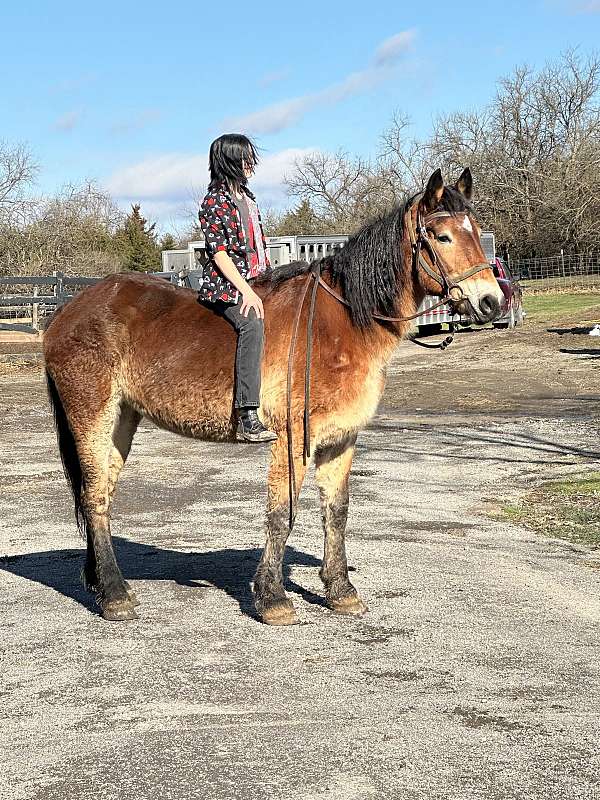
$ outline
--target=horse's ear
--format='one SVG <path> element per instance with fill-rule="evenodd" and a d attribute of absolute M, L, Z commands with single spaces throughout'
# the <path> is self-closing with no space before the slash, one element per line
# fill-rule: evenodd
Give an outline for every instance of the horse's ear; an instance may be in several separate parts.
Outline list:
<path fill-rule="evenodd" d="M 473 183 L 472 176 L 469 167 L 465 168 L 454 187 L 461 194 L 469 201 L 471 200 Z"/>
<path fill-rule="evenodd" d="M 422 199 L 422 204 L 426 213 L 433 211 L 437 208 L 441 201 L 444 189 L 444 183 L 441 171 L 439 168 L 430 177 Z"/>

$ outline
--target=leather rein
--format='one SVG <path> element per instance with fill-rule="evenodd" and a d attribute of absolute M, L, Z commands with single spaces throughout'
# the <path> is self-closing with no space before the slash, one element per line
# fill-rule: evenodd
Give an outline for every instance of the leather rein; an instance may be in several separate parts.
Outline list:
<path fill-rule="evenodd" d="M 314 314 L 318 287 L 322 288 L 344 306 L 350 308 L 350 304 L 321 277 L 321 261 L 312 264 L 303 288 L 293 325 L 288 357 L 287 382 L 287 414 L 286 418 L 289 488 L 289 527 L 291 531 L 296 513 L 296 478 L 293 454 L 292 393 L 293 364 L 301 316 L 307 294 L 313 280 L 306 333 L 306 354 L 304 388 L 303 438 L 303 464 L 307 464 L 310 457 L 310 394 Z M 455 216 L 447 211 L 433 212 L 424 216 L 417 209 L 416 230 L 412 223 L 412 208 L 422 198 L 422 193 L 408 201 L 404 217 L 411 244 L 413 270 L 421 269 L 441 287 L 443 295 L 428 311 L 434 310 L 447 303 L 456 304 L 465 298 L 460 282 L 490 267 L 487 262 L 474 265 L 460 274 L 450 276 L 446 265 L 427 234 L 427 223 L 434 219 Z M 373 320 L 386 323 L 398 323 L 416 319 L 421 313 L 417 312 L 409 316 L 393 317 L 372 313 Z M 453 342 L 453 335 L 436 344 L 427 344 L 410 339 L 414 343 L 424 347 L 444 350 Z M 431 266 L 424 257 L 423 250 L 429 255 Z M 453 297 L 452 292 L 459 295 Z"/>

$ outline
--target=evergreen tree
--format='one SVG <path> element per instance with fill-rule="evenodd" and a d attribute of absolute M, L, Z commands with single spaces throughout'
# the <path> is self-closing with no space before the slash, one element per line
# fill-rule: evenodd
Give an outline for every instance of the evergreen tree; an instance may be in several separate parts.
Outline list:
<path fill-rule="evenodd" d="M 159 244 L 159 248 L 161 251 L 177 249 L 177 242 L 171 233 L 165 233 L 161 238 Z"/>
<path fill-rule="evenodd" d="M 325 233 L 327 225 L 316 213 L 308 200 L 303 199 L 296 209 L 286 212 L 276 224 L 276 235 L 316 235 Z"/>
<path fill-rule="evenodd" d="M 117 234 L 117 246 L 121 256 L 123 265 L 127 269 L 137 271 L 157 271 L 161 269 L 161 263 L 160 252 L 155 231 L 155 223 L 149 225 L 146 219 L 140 214 L 140 204 L 133 204 L 131 213 L 126 217 L 122 227 Z"/>

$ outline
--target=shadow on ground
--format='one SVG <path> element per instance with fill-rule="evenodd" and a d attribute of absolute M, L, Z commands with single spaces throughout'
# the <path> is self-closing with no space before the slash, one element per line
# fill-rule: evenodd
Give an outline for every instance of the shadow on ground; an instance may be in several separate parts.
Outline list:
<path fill-rule="evenodd" d="M 590 325 L 586 326 L 578 326 L 567 328 L 547 328 L 548 333 L 552 333 L 560 335 L 566 335 L 570 334 L 575 335 L 588 335 L 593 326 Z"/>
<path fill-rule="evenodd" d="M 600 357 L 600 347 L 595 348 L 581 348 L 577 349 L 573 348 L 560 348 L 560 352 L 562 353 L 589 357 L 596 358 Z"/>
<path fill-rule="evenodd" d="M 182 586 L 200 588 L 210 585 L 221 589 L 238 602 L 241 611 L 248 616 L 255 617 L 251 583 L 262 552 L 259 548 L 218 550 L 205 553 L 173 550 L 137 543 L 114 535 L 113 540 L 119 564 L 126 579 L 173 581 Z M 85 549 L 65 549 L 30 553 L 0 559 L 0 569 L 49 587 L 80 604 L 89 610 L 98 613 L 93 595 L 85 590 L 80 579 L 85 553 Z M 287 590 L 298 593 L 308 602 L 323 606 L 325 600 L 290 581 L 291 566 L 320 566 L 320 561 L 313 556 L 288 546 L 284 563 L 284 584 Z"/>
<path fill-rule="evenodd" d="M 600 451 L 567 444 L 552 438 L 523 433 L 509 434 L 501 427 L 495 429 L 485 426 L 471 426 L 468 431 L 462 430 L 460 424 L 447 424 L 443 426 L 434 423 L 422 422 L 416 423 L 403 422 L 401 430 L 434 435 L 439 445 L 437 452 L 415 446 L 389 447 L 379 442 L 372 444 L 359 443 L 356 451 L 373 450 L 379 452 L 401 452 L 403 456 L 438 456 L 446 460 L 462 460 L 471 461 L 482 456 L 480 451 L 489 444 L 508 452 L 513 451 L 513 455 L 504 455 L 494 454 L 493 459 L 494 463 L 515 463 L 549 465 L 555 464 L 557 457 L 565 458 L 570 456 L 595 460 L 600 460 Z M 396 427 L 396 423 L 377 418 L 369 426 L 369 430 L 385 434 Z M 591 400 L 596 405 L 599 398 L 595 395 L 588 398 L 577 399 L 579 403 Z M 448 448 L 454 445 L 464 444 L 464 450 L 460 452 Z M 594 351 L 600 356 L 600 350 Z"/>

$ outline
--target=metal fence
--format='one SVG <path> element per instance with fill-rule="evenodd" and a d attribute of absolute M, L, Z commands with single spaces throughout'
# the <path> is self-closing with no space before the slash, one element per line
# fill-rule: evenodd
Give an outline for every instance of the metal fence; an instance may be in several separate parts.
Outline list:
<path fill-rule="evenodd" d="M 552 257 L 511 260 L 510 267 L 513 274 L 520 280 L 523 287 L 529 291 L 574 290 L 596 289 L 600 288 L 600 255 L 579 254 L 569 255 L 561 254 Z"/>

